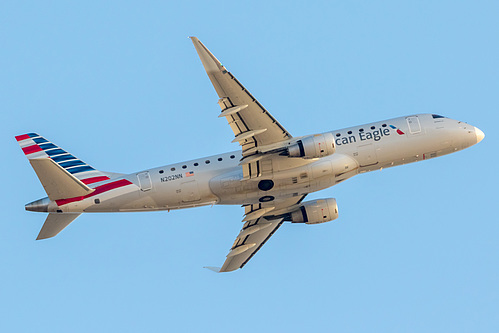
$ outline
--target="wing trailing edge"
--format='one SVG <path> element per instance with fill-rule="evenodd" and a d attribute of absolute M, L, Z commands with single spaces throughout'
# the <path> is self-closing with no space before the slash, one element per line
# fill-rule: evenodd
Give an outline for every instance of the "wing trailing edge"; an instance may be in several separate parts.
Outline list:
<path fill-rule="evenodd" d="M 218 117 L 225 117 L 234 134 L 235 138 L 233 142 L 240 142 L 244 157 L 247 151 L 254 148 L 285 141 L 292 138 L 291 134 L 283 127 L 219 61 L 197 37 L 190 37 L 206 72 L 211 82 L 219 97 L 218 103 L 221 108 L 221 113 Z"/>

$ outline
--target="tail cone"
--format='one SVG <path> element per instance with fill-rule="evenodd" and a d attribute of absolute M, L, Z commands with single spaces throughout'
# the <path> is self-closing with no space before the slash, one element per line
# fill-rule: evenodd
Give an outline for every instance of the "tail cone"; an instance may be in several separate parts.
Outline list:
<path fill-rule="evenodd" d="M 48 205 L 50 202 L 49 198 L 42 198 L 44 199 L 37 200 L 32 202 L 25 205 L 25 209 L 28 211 L 41 212 L 48 212 Z"/>

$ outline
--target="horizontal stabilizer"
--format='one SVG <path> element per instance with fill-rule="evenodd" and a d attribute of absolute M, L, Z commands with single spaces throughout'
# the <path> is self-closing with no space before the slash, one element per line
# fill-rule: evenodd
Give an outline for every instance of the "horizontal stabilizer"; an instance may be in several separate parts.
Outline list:
<path fill-rule="evenodd" d="M 52 201 L 88 195 L 94 191 L 77 178 L 70 173 L 50 158 L 42 158 L 38 159 L 31 159 L 29 160 L 48 196 Z"/>
<path fill-rule="evenodd" d="M 66 227 L 80 215 L 80 213 L 50 213 L 47 217 L 45 222 L 36 239 L 38 240 L 50 238 L 56 236 L 60 232 Z"/>
<path fill-rule="evenodd" d="M 208 269 L 216 273 L 219 273 L 220 271 L 220 267 L 208 266 L 204 266 L 206 267 L 202 267 Z"/>

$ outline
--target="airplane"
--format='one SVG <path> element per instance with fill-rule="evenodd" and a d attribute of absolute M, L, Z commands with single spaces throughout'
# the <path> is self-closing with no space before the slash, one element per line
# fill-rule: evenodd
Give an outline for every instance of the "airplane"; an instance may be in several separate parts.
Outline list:
<path fill-rule="evenodd" d="M 435 114 L 415 114 L 327 132 L 296 137 L 291 135 L 248 91 L 196 37 L 190 37 L 205 70 L 218 95 L 221 112 L 218 117 L 226 119 L 234 134 L 233 143 L 239 143 L 239 150 L 167 165 L 129 174 L 105 172 L 94 168 L 36 133 L 20 134 L 16 139 L 45 189 L 48 196 L 25 205 L 27 211 L 49 213 L 36 239 L 54 237 L 84 212 L 126 212 L 172 210 L 211 205 L 240 205 L 244 208 L 243 225 L 221 267 L 206 267 L 217 272 L 228 272 L 243 268 L 281 226 L 284 222 L 318 224 L 338 219 L 338 206 L 334 198 L 303 201 L 308 194 L 328 188 L 359 174 L 446 155 L 469 147 L 483 140 L 485 134 L 478 128 L 463 122 Z"/>

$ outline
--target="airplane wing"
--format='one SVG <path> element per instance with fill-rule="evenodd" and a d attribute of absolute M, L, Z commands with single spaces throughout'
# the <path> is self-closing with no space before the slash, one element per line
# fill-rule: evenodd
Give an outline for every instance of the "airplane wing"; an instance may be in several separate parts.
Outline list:
<path fill-rule="evenodd" d="M 303 196 L 290 198 L 276 201 L 273 206 L 262 207 L 261 204 L 255 205 L 245 206 L 246 218 L 242 221 L 246 221 L 232 246 L 230 251 L 222 267 L 218 270 L 213 267 L 206 267 L 219 272 L 229 272 L 243 267 L 260 249 L 284 222 L 282 217 L 276 217 L 271 215 L 273 211 L 281 210 L 299 203 L 304 199 L 306 195 Z"/>
<path fill-rule="evenodd" d="M 292 138 L 288 132 L 250 93 L 221 63 L 196 37 L 190 37 L 193 43 L 205 69 L 219 97 L 219 102 L 222 112 L 218 117 L 226 117 L 235 136 L 233 142 L 239 142 L 242 147 L 244 157 L 251 153 L 255 147 L 268 145 L 276 143 Z"/>

